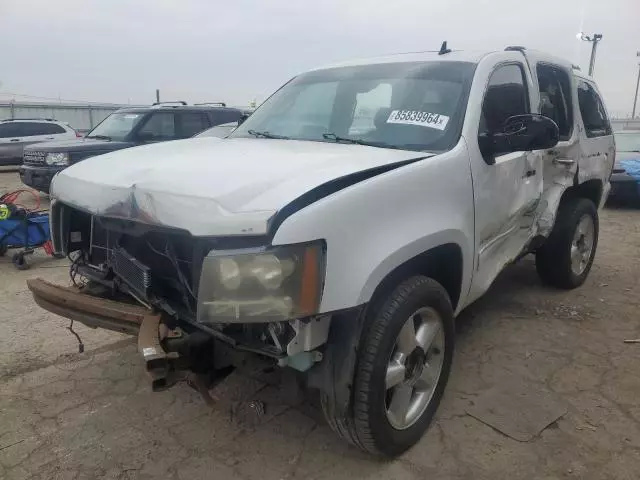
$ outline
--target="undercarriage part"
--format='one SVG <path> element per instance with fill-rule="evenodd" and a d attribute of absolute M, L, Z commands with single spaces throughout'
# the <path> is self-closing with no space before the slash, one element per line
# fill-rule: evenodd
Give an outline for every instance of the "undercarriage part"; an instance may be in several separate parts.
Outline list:
<path fill-rule="evenodd" d="M 38 278 L 27 280 L 27 285 L 33 295 L 34 299 L 38 305 L 47 310 L 64 317 L 81 323 L 92 328 L 102 328 L 132 335 L 137 335 L 144 316 L 151 314 L 150 310 L 142 307 L 90 296 L 82 293 L 77 288 L 57 286 Z"/>
<path fill-rule="evenodd" d="M 317 351 L 310 352 L 302 352 L 278 360 L 278 366 L 285 367 L 287 366 L 302 372 L 309 370 L 314 364 L 321 361 L 323 357 L 322 353 Z"/>

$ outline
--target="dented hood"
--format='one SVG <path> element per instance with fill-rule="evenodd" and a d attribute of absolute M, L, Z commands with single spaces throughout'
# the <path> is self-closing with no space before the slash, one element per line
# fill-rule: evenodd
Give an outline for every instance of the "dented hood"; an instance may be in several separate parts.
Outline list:
<path fill-rule="evenodd" d="M 195 138 L 123 150 L 91 158 L 70 167 L 55 176 L 52 186 L 52 195 L 55 199 L 98 215 L 135 220 L 146 223 L 184 229 L 197 236 L 220 235 L 258 235 L 267 233 L 270 219 L 281 209 L 307 192 L 352 174 L 422 158 L 432 155 L 420 152 L 385 149 L 357 145 L 266 139 L 242 139 Z M 349 181 L 340 184 L 350 185 Z"/>

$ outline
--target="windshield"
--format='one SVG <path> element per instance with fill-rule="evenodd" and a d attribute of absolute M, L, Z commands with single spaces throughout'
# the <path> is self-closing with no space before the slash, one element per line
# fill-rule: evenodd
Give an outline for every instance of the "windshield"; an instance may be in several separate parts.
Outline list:
<path fill-rule="evenodd" d="M 232 133 L 230 137 L 259 137 L 331 142 L 359 143 L 389 148 L 438 151 L 450 150 L 459 140 L 470 85 L 476 64 L 461 62 L 410 62 L 343 67 L 309 72 L 293 79 L 271 97 Z"/>
<path fill-rule="evenodd" d="M 636 133 L 621 133 L 615 134 L 615 142 L 617 151 L 626 152 L 640 152 L 640 132 Z"/>
<path fill-rule="evenodd" d="M 103 138 L 109 140 L 123 141 L 135 127 L 145 115 L 145 113 L 126 113 L 113 113 L 106 118 L 91 131 L 87 134 L 87 138 Z"/>

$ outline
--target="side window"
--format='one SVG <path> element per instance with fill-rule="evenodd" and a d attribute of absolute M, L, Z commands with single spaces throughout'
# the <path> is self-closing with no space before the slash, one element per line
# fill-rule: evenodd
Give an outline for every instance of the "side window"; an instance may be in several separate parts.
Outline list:
<path fill-rule="evenodd" d="M 3 123 L 1 124 L 0 125 L 0 138 L 7 138 L 16 137 L 18 136 L 18 132 L 16 128 L 15 129 L 16 124 L 12 123 Z"/>
<path fill-rule="evenodd" d="M 559 67 L 546 64 L 539 64 L 536 69 L 538 82 L 540 91 L 540 113 L 545 116 L 555 121 L 559 128 L 559 139 L 565 141 L 569 139 L 572 133 L 573 121 L 573 115 L 571 97 L 571 84 L 569 74 Z"/>
<path fill-rule="evenodd" d="M 44 132 L 43 134 L 47 134 L 48 135 L 65 133 L 66 131 L 64 128 L 59 125 L 51 123 L 47 124 L 41 124 L 42 128 Z"/>
<path fill-rule="evenodd" d="M 179 113 L 179 117 L 181 124 L 181 138 L 189 138 L 209 127 L 209 125 L 204 113 L 194 112 Z"/>
<path fill-rule="evenodd" d="M 511 116 L 529 113 L 528 93 L 523 69 L 520 64 L 509 64 L 498 67 L 491 75 L 483 103 L 480 128 L 480 133 L 495 132 L 500 131 L 505 121 Z"/>
<path fill-rule="evenodd" d="M 604 136 L 612 134 L 611 128 L 603 103 L 595 89 L 586 81 L 580 80 L 578 83 L 578 100 L 581 114 L 585 129 L 586 136 L 589 138 Z"/>
<path fill-rule="evenodd" d="M 173 112 L 163 112 L 161 113 L 153 113 L 150 117 L 138 132 L 137 136 L 141 139 L 149 141 L 156 141 L 171 140 L 176 138 L 175 120 L 175 116 Z"/>
<path fill-rule="evenodd" d="M 34 137 L 37 135 L 44 135 L 42 127 L 44 124 L 40 123 L 28 122 L 16 122 L 15 126 L 16 130 L 16 136 L 21 137 Z"/>

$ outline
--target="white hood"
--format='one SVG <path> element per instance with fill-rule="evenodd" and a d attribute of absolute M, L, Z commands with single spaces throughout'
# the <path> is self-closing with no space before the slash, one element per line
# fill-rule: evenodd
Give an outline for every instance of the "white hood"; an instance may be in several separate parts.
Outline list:
<path fill-rule="evenodd" d="M 428 156 L 420 152 L 376 148 L 357 145 L 266 139 L 223 139 L 204 137 L 127 149 L 87 159 L 64 170 L 55 177 L 52 186 L 52 195 L 55 199 L 99 215 L 131 219 L 148 223 L 184 229 L 197 236 L 218 235 L 258 235 L 267 233 L 269 219 L 280 209 L 306 192 L 330 181 L 353 173 L 381 166 Z"/>

